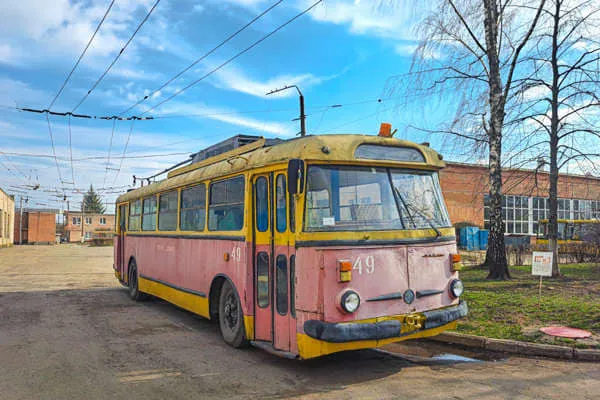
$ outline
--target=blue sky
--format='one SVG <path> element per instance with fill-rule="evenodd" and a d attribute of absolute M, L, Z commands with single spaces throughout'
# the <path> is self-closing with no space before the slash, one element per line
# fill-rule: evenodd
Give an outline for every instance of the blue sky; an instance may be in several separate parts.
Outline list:
<path fill-rule="evenodd" d="M 0 3 L 0 187 L 15 194 L 22 194 L 11 186 L 40 183 L 42 189 L 59 191 L 85 188 L 92 184 L 97 188 L 120 187 L 103 193 L 109 203 L 132 182 L 132 175 L 147 176 L 186 158 L 187 154 L 236 134 L 248 134 L 292 138 L 298 131 L 297 93 L 290 91 L 274 96 L 264 96 L 267 91 L 289 84 L 299 84 L 306 98 L 308 133 L 377 133 L 380 122 L 387 121 L 399 128 L 398 136 L 417 141 L 432 139 L 406 127 L 412 123 L 431 130 L 449 117 L 442 107 L 425 107 L 416 103 L 401 105 L 397 100 L 375 101 L 386 96 L 386 83 L 391 76 L 408 72 L 415 43 L 414 26 L 424 9 L 409 1 L 388 2 L 349 0 L 327 0 L 313 10 L 202 82 L 147 114 L 170 117 L 135 123 L 125 157 L 155 154 L 168 155 L 149 158 L 125 158 L 117 174 L 131 125 L 129 121 L 117 121 L 111 146 L 112 121 L 71 119 L 73 172 L 69 161 L 68 120 L 63 117 L 50 117 L 59 171 L 53 159 L 18 156 L 13 153 L 52 155 L 46 116 L 14 111 L 14 106 L 46 108 L 56 93 L 92 34 L 110 1 L 21 0 Z M 97 115 L 117 115 L 156 88 L 275 2 L 271 0 L 209 0 L 201 1 L 163 0 L 106 77 L 79 108 L 78 113 Z M 116 55 L 156 0 L 117 0 L 83 60 L 52 109 L 56 111 L 71 111 Z M 241 34 L 128 115 L 137 115 L 201 76 L 311 4 L 310 0 L 286 0 Z M 63 207 L 62 201 L 51 192 L 29 192 L 32 205 Z M 75 192 L 68 198 L 77 208 L 82 195 Z M 321 108 L 333 104 L 349 104 L 340 108 Z M 434 138 L 432 145 L 442 147 Z"/>

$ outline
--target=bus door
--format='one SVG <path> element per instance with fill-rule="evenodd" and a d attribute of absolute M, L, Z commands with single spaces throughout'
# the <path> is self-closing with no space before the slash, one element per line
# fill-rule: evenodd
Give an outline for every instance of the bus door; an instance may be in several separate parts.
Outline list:
<path fill-rule="evenodd" d="M 124 274 L 126 270 L 125 261 L 125 240 L 126 222 L 128 210 L 127 204 L 119 205 L 118 216 L 118 228 L 117 253 L 117 270 L 120 274 L 121 280 L 125 281 Z"/>
<path fill-rule="evenodd" d="M 290 351 L 291 333 L 295 333 L 295 326 L 292 319 L 290 309 L 290 256 L 293 250 L 290 249 L 290 233 L 288 217 L 287 185 L 285 170 L 268 174 L 258 175 L 253 178 L 254 196 L 255 264 L 255 340 L 272 342 L 274 349 Z"/>

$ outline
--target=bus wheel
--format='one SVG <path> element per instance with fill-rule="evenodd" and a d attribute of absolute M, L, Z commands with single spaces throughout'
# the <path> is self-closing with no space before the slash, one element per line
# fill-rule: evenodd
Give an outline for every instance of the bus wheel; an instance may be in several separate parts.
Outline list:
<path fill-rule="evenodd" d="M 137 301 L 141 301 L 146 298 L 145 294 L 139 291 L 138 282 L 138 274 L 136 262 L 132 260 L 129 267 L 129 280 L 128 278 L 129 295 L 131 299 Z"/>
<path fill-rule="evenodd" d="M 222 286 L 219 301 L 219 322 L 221 331 L 224 341 L 233 347 L 237 348 L 246 346 L 248 342 L 246 341 L 243 314 L 239 297 L 234 287 L 229 281 L 225 281 Z"/>

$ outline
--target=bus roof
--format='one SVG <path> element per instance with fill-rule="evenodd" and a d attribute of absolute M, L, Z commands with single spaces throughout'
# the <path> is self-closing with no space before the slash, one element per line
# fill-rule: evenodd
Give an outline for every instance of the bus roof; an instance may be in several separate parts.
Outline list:
<path fill-rule="evenodd" d="M 418 169 L 438 170 L 446 166 L 440 154 L 427 146 L 399 139 L 368 135 L 334 134 L 328 135 L 307 136 L 288 140 L 281 143 L 269 146 L 264 138 L 254 142 L 195 163 L 174 170 L 169 173 L 167 179 L 130 191 L 118 197 L 117 203 L 135 199 L 204 180 L 216 178 L 238 172 L 286 162 L 291 159 L 301 159 L 307 161 L 316 161 L 378 165 L 390 165 Z M 354 154 L 358 146 L 363 144 L 367 144 L 418 149 L 423 155 L 426 162 L 357 159 Z"/>

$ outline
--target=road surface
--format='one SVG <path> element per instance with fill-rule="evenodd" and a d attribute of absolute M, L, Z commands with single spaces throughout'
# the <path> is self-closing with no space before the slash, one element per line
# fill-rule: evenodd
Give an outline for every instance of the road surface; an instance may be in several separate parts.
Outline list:
<path fill-rule="evenodd" d="M 600 392 L 600 364 L 513 357 L 494 361 L 458 362 L 390 354 L 395 352 L 428 353 L 428 345 L 388 346 L 384 352 L 369 350 L 343 353 L 306 361 L 281 359 L 256 349 L 235 350 L 222 341 L 217 325 L 158 300 L 136 303 L 129 300 L 125 290 L 116 281 L 112 272 L 112 247 L 94 248 L 77 245 L 23 246 L 0 250 L 0 398 L 4 400 L 21 399 L 193 399 L 230 398 L 378 399 L 393 398 L 428 399 L 538 399 L 597 399 Z"/>

